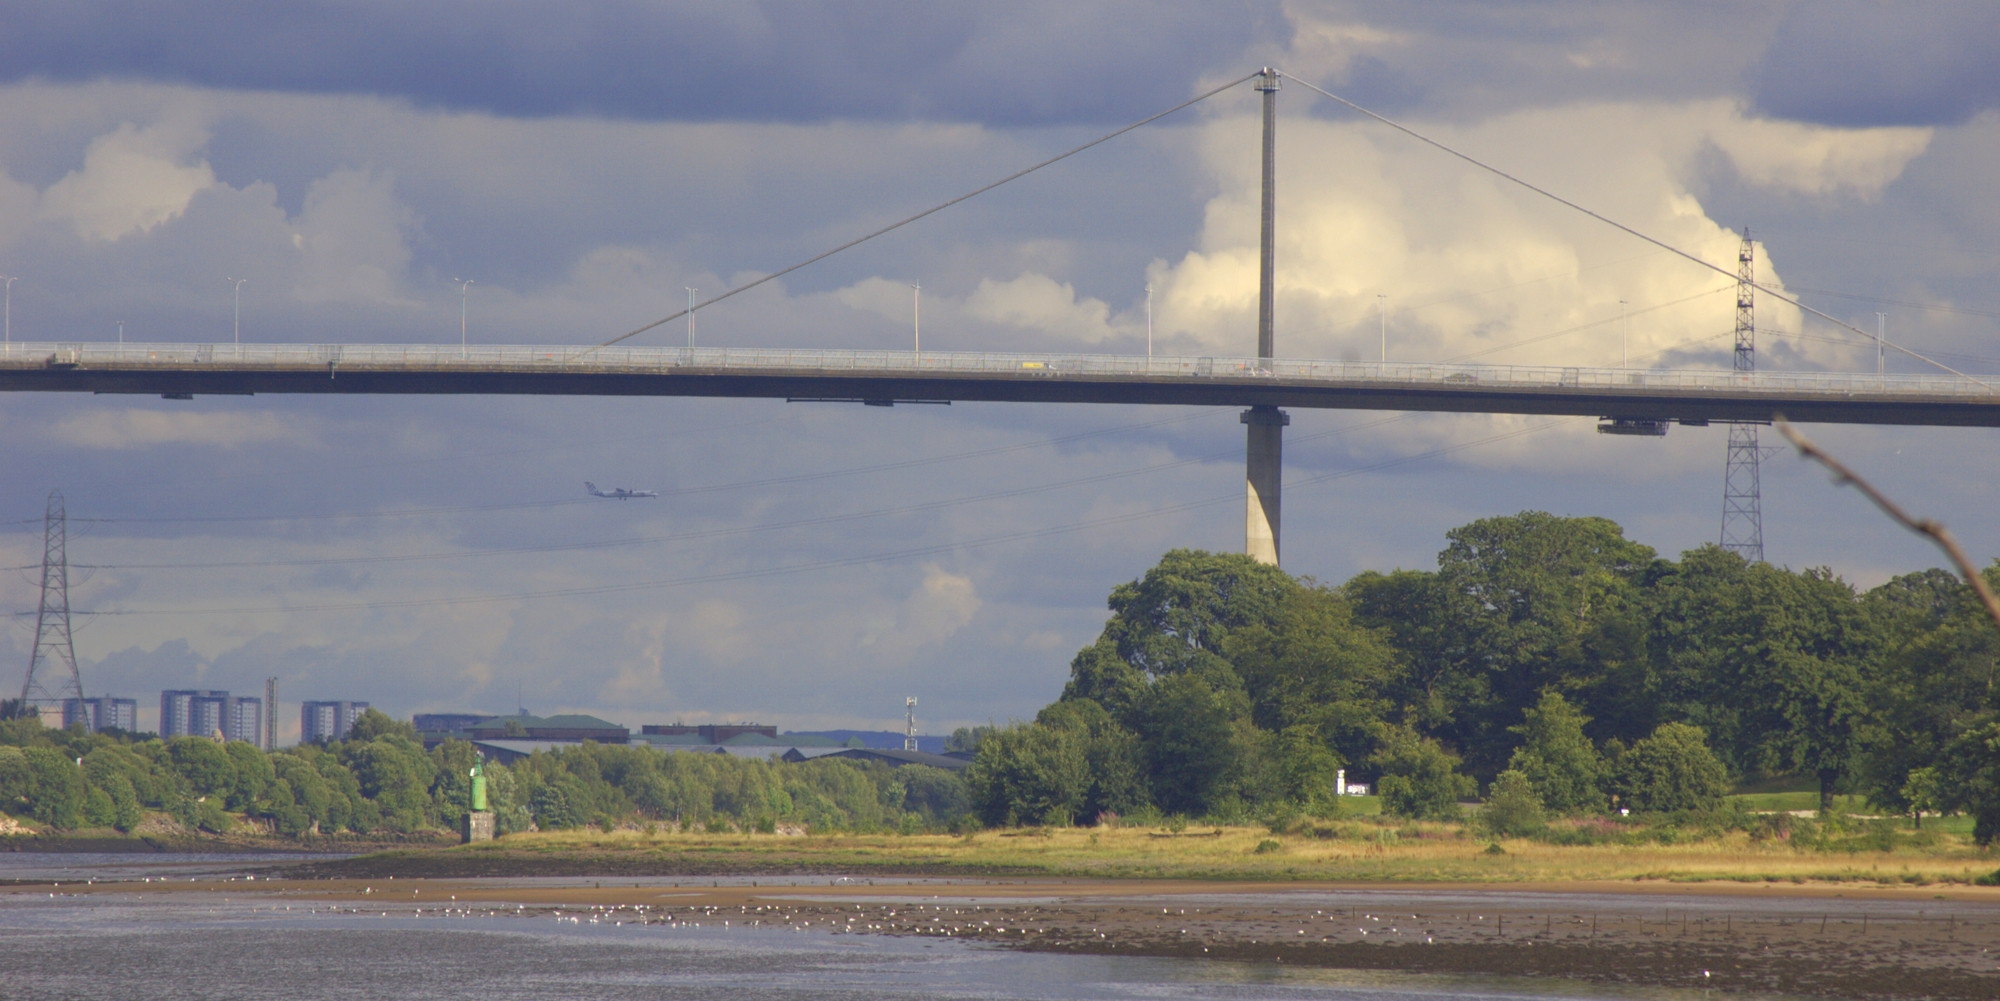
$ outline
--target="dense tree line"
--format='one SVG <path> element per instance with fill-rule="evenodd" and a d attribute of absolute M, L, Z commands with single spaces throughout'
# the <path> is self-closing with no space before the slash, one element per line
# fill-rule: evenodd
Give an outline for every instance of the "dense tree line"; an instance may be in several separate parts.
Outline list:
<path fill-rule="evenodd" d="M 473 745 L 453 740 L 424 751 L 409 724 L 370 710 L 344 742 L 293 747 L 267 754 L 248 742 L 44 729 L 34 716 L 0 721 L 0 809 L 60 830 L 88 828 L 138 829 L 148 810 L 164 814 L 186 829 L 226 834 L 244 818 L 281 835 L 385 834 L 456 828 L 469 806 Z M 489 802 L 502 832 L 630 823 L 662 823 L 715 830 L 773 830 L 779 823 L 820 829 L 914 830 L 941 828 L 968 811 L 964 785 L 955 774 L 922 766 L 892 767 L 840 759 L 788 764 L 710 754 L 667 753 L 649 747 L 587 744 L 522 760 L 509 767 L 488 764 Z"/>
<path fill-rule="evenodd" d="M 1140 811 L 1231 817 L 1276 806 L 1323 807 L 1336 768 L 1375 783 L 1388 809 L 1408 817 L 1449 816 L 1478 789 L 1554 815 L 1712 809 L 1736 777 L 1805 776 L 1829 808 L 1836 791 L 1855 791 L 1889 812 L 1971 812 L 1982 844 L 2000 834 L 2000 702 L 1993 687 L 2000 636 L 1964 583 L 1942 570 L 1922 570 L 1862 593 L 1830 573 L 1753 564 L 1711 545 L 1665 560 L 1607 520 L 1526 513 L 1478 521 L 1449 532 L 1436 571 L 1365 572 L 1336 587 L 1296 578 L 1242 556 L 1179 550 L 1109 596 L 1110 618 L 1096 642 L 1076 654 L 1062 695 L 1031 723 L 982 735 L 968 780 L 975 809 L 988 822 L 1059 822 Z"/>
<path fill-rule="evenodd" d="M 1734 781 L 1747 776 L 1801 776 L 1819 790 L 1822 807 L 1847 790 L 1894 814 L 1971 813 L 1981 844 L 2000 836 L 2000 635 L 1963 583 L 1940 569 L 1909 574 L 1862 593 L 1822 569 L 1791 572 L 1706 546 L 1670 560 L 1629 539 L 1610 521 L 1530 512 L 1475 522 L 1450 532 L 1436 571 L 1365 572 L 1336 587 L 1294 577 L 1241 556 L 1174 550 L 1139 579 L 1114 588 L 1103 633 L 1075 656 L 1061 696 L 1028 723 L 960 730 L 949 744 L 977 755 L 965 775 L 827 759 L 798 765 L 591 743 L 487 770 L 502 832 L 638 822 L 698 828 L 935 829 L 975 818 L 990 824 L 1043 824 L 1178 815 L 1230 820 L 1290 811 L 1332 812 L 1335 773 L 1374 784 L 1390 814 L 1449 819 L 1474 795 L 1487 800 L 1482 822 L 1496 830 L 1531 830 L 1550 816 L 1713 813 Z M 409 832 L 457 826 L 467 806 L 473 747 L 452 741 L 425 752 L 408 725 L 370 711 L 345 742 L 264 753 L 246 743 L 44 730 L 34 718 L 0 719 L 0 809 L 58 828 L 136 828 L 151 810 L 189 827 L 223 832 L 242 816 L 281 834 Z"/>

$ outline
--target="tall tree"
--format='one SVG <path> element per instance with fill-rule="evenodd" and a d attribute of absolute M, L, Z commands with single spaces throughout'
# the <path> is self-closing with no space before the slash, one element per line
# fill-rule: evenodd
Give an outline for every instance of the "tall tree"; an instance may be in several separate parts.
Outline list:
<path fill-rule="evenodd" d="M 1476 775 L 1496 775 L 1512 748 L 1507 729 L 1544 689 L 1567 690 L 1587 684 L 1600 671 L 1592 641 L 1605 633 L 1605 622 L 1630 614 L 1637 586 L 1655 558 L 1652 549 L 1624 538 L 1618 525 L 1603 518 L 1564 518 L 1532 511 L 1506 517 L 1483 519 L 1446 533 L 1450 544 L 1439 554 L 1438 591 L 1458 648 L 1465 651 L 1465 669 L 1479 681 L 1474 703 L 1466 708 L 1453 734 Z"/>
<path fill-rule="evenodd" d="M 1224 642 L 1224 653 L 1241 678 L 1251 706 L 1251 718 L 1259 728 L 1278 734 L 1303 726 L 1342 761 L 1360 761 L 1374 750 L 1375 736 L 1394 708 L 1385 695 L 1395 682 L 1398 663 L 1381 632 L 1357 623 L 1348 599 L 1340 591 L 1322 587 L 1303 587 L 1282 599 L 1271 619 L 1237 628 Z"/>
<path fill-rule="evenodd" d="M 1509 769 L 1520 773 L 1535 792 L 1543 809 L 1560 816 L 1600 812 L 1607 804 L 1607 774 L 1604 759 L 1583 731 L 1588 719 L 1557 692 L 1545 692 L 1537 705 L 1527 710 L 1523 724 L 1510 729 L 1523 741 L 1510 758 Z"/>
<path fill-rule="evenodd" d="M 1200 814 L 1209 812 L 1237 793 L 1253 759 L 1238 723 L 1248 723 L 1249 705 L 1233 671 L 1222 665 L 1205 670 L 1176 673 L 1153 685 L 1139 711 L 1141 725 L 1137 728 L 1147 750 L 1151 791 L 1156 804 L 1168 813 Z"/>
<path fill-rule="evenodd" d="M 2000 665 L 2000 636 L 1969 587 L 1946 571 L 1934 569 L 1897 577 L 1865 594 L 1861 605 L 1877 631 L 1878 654 L 1871 660 L 1864 682 L 1866 712 L 1858 730 L 1859 766 L 1871 803 L 1900 812 L 1916 813 L 1925 807 L 1910 797 L 1912 776 L 1937 762 L 1945 747 L 1990 711 L 2000 710 L 2000 692 L 1996 692 L 1996 667 Z M 1988 570 L 1989 581 L 2000 584 L 2000 572 Z"/>
<path fill-rule="evenodd" d="M 1990 716 L 1968 727 L 1943 748 L 1935 768 L 1941 807 L 1968 813 L 1974 818 L 1974 841 L 1985 847 L 2000 838 L 2000 717 Z"/>
<path fill-rule="evenodd" d="M 1145 751 L 1137 734 L 1123 726 L 1102 707 L 1090 700 L 1063 700 L 1046 706 L 1037 716 L 1036 725 L 1068 731 L 1079 739 L 1088 777 L 1079 816 L 1093 823 L 1103 814 L 1123 814 L 1149 805 L 1148 772 Z"/>
<path fill-rule="evenodd" d="M 964 776 L 973 808 L 988 825 L 1071 824 L 1084 808 L 1090 779 L 1082 737 L 1069 729 L 1031 725 L 1017 725 L 987 735 Z"/>
<path fill-rule="evenodd" d="M 1138 581 L 1119 585 L 1112 591 L 1108 603 L 1113 614 L 1102 635 L 1111 642 L 1119 658 L 1154 678 L 1220 662 L 1226 638 L 1235 629 L 1270 620 L 1282 601 L 1301 586 L 1282 570 L 1240 554 L 1218 554 L 1180 548 L 1169 552 Z"/>

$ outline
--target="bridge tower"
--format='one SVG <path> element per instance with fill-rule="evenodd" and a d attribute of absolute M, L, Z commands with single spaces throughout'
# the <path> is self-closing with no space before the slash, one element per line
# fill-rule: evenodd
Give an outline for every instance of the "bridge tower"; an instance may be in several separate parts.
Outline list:
<path fill-rule="evenodd" d="M 1719 546 L 1754 563 L 1765 562 L 1761 526 L 1760 453 L 1757 422 L 1737 422 L 1730 425 L 1723 494 L 1723 508 Z M 1746 226 L 1740 244 L 1735 336 L 1734 371 L 1747 374 L 1755 371 L 1754 280 L 1754 246 Z"/>
<path fill-rule="evenodd" d="M 20 697 L 25 704 L 44 706 L 59 704 L 63 698 L 84 698 L 75 656 L 71 629 L 66 552 L 66 512 L 64 498 L 58 489 L 49 493 L 45 515 L 45 554 L 41 569 L 41 598 L 37 616 L 36 635 Z M 52 670 L 58 675 L 53 685 L 37 678 L 38 667 L 45 676 Z M 63 667 L 67 667 L 67 678 L 61 676 Z"/>
<path fill-rule="evenodd" d="M 1261 563 L 1279 565 L 1282 461 L 1282 428 L 1289 423 L 1289 415 L 1274 406 L 1254 406 L 1239 416 L 1247 428 L 1246 463 L 1246 553 Z M 1274 354 L 1275 98 L 1280 85 L 1277 70 L 1266 67 L 1255 86 L 1262 95 L 1262 168 L 1260 271 L 1258 330 L 1258 357 L 1260 368 L 1268 373 Z"/>

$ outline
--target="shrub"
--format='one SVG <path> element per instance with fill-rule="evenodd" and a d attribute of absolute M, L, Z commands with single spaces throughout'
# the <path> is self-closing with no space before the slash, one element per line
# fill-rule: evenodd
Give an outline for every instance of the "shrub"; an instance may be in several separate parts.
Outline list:
<path fill-rule="evenodd" d="M 1476 788 L 1471 778 L 1456 772 L 1458 758 L 1446 751 L 1433 739 L 1421 737 L 1406 729 L 1397 728 L 1385 732 L 1382 749 L 1370 759 L 1379 771 L 1378 788 L 1385 814 L 1414 819 L 1456 819 L 1460 813 L 1456 802 L 1460 796 L 1470 795 Z"/>
<path fill-rule="evenodd" d="M 1554 691 L 1545 693 L 1537 706 L 1526 711 L 1524 724 L 1511 729 L 1525 739 L 1521 747 L 1515 751 L 1508 769 L 1521 771 L 1539 798 L 1540 805 L 1550 813 L 1563 816 L 1602 811 L 1605 805 L 1606 764 L 1582 730 L 1589 719 Z"/>
<path fill-rule="evenodd" d="M 963 774 L 972 806 L 987 824 L 1012 826 L 1033 823 L 1069 824 L 1083 807 L 1091 782 L 1081 737 L 1066 729 L 1026 724 L 989 734 L 982 740 L 974 762 Z"/>
<path fill-rule="evenodd" d="M 1661 725 L 1650 735 L 1635 743 L 1619 761 L 1617 785 L 1627 805 L 1635 810 L 1652 812 L 1695 811 L 1712 809 L 1720 805 L 1727 790 L 1727 770 L 1708 747 L 1703 729 L 1675 722 Z"/>
<path fill-rule="evenodd" d="M 1528 836 L 1545 829 L 1542 804 L 1524 772 L 1510 769 L 1501 773 L 1492 784 L 1479 818 L 1480 827 L 1495 835 L 1517 837 Z"/>

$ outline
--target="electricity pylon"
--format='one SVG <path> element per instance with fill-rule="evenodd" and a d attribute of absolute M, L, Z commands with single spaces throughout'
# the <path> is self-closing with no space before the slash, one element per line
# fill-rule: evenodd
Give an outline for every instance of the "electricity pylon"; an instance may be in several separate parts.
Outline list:
<path fill-rule="evenodd" d="M 1730 425 L 1724 484 L 1720 547 L 1755 563 L 1765 562 L 1761 528 L 1760 452 L 1757 423 L 1737 422 Z M 1735 338 L 1734 371 L 1747 375 L 1755 371 L 1754 278 L 1754 248 L 1747 226 L 1740 245 Z"/>
<path fill-rule="evenodd" d="M 45 516 L 45 553 L 41 568 L 41 598 L 37 618 L 36 635 L 21 696 L 24 704 L 59 704 L 63 698 L 84 698 L 75 655 L 71 628 L 66 551 L 66 510 L 60 490 L 52 490 L 48 498 Z M 66 665 L 67 677 L 57 682 L 54 688 L 37 677 L 38 668 L 45 676 L 52 669 L 60 676 Z"/>

